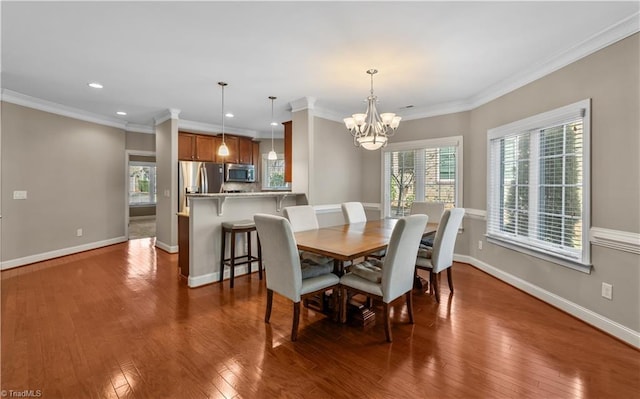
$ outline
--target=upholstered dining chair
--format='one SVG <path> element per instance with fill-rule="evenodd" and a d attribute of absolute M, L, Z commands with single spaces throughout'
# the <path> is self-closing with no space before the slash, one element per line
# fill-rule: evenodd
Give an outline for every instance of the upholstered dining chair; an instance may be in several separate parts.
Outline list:
<path fill-rule="evenodd" d="M 347 202 L 341 204 L 341 209 L 345 220 L 347 224 L 358 223 L 362 223 L 367 221 L 367 219 L 363 204 L 360 202 Z M 364 259 L 373 258 L 380 260 L 385 256 L 386 252 L 385 250 L 381 250 L 367 255 Z"/>
<path fill-rule="evenodd" d="M 426 201 L 414 201 L 411 206 L 410 210 L 410 214 L 424 214 L 428 215 L 430 223 L 440 223 L 440 221 L 445 209 L 445 203 Z M 435 232 L 425 237 L 424 236 L 420 243 L 424 245 L 432 248 Z"/>
<path fill-rule="evenodd" d="M 346 202 L 341 204 L 341 209 L 345 220 L 347 224 L 366 222 L 367 220 L 366 214 L 363 206 L 361 202 Z"/>
<path fill-rule="evenodd" d="M 283 209 L 283 214 L 290 222 L 293 232 L 318 229 L 319 225 L 315 210 L 311 205 L 300 205 L 287 207 Z M 332 273 L 334 259 L 326 256 L 305 251 L 298 251 L 302 262 L 302 278 L 304 279 L 322 274 Z"/>
<path fill-rule="evenodd" d="M 434 292 L 436 302 L 440 303 L 440 298 L 438 278 L 440 272 L 447 270 L 447 279 L 451 294 L 454 292 L 452 277 L 453 254 L 459 228 L 465 213 L 465 208 L 452 208 L 454 209 L 444 211 L 434 239 L 434 244 L 431 250 L 419 249 L 416 261 L 416 269 L 428 270 L 430 290 Z"/>
<path fill-rule="evenodd" d="M 287 219 L 279 216 L 264 214 L 255 214 L 254 219 L 258 233 L 261 239 L 263 262 L 267 271 L 266 275 L 267 301 L 265 316 L 265 323 L 269 323 L 271 314 L 273 299 L 273 293 L 275 292 L 293 301 L 293 320 L 291 334 L 291 341 L 297 340 L 301 300 L 329 289 L 337 289 L 339 282 L 339 278 L 331 273 L 309 278 L 303 280 L 298 252 L 295 239 L 291 225 Z"/>
<path fill-rule="evenodd" d="M 374 260 L 366 261 L 352 266 L 350 272 L 341 277 L 340 282 L 342 289 L 341 314 L 342 322 L 346 321 L 346 309 L 350 292 L 360 293 L 383 302 L 384 308 L 384 325 L 387 342 L 392 342 L 390 315 L 390 304 L 398 298 L 404 295 L 406 301 L 410 323 L 414 323 L 412 293 L 416 257 L 420 240 L 424 232 L 428 219 L 427 215 L 412 215 L 398 220 L 393 230 L 387 249 L 387 254 L 383 262 Z"/>

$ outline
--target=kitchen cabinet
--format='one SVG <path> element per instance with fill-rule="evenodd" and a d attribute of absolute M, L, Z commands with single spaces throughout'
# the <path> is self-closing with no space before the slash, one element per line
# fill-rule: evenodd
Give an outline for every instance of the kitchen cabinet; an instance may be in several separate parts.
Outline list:
<path fill-rule="evenodd" d="M 282 122 L 284 126 L 284 146 L 285 176 L 285 182 L 290 183 L 292 182 L 292 121 Z"/>
<path fill-rule="evenodd" d="M 226 135 L 224 137 L 224 141 L 226 144 L 229 151 L 229 155 L 225 157 L 221 157 L 224 163 L 239 163 L 238 144 L 238 137 L 234 136 Z"/>
<path fill-rule="evenodd" d="M 255 179 L 256 183 L 261 181 L 261 175 L 262 163 L 260 153 L 260 143 L 258 142 L 252 141 L 252 156 L 253 164 L 255 168 Z"/>
<path fill-rule="evenodd" d="M 178 214 L 178 246 L 179 250 L 178 255 L 178 263 L 180 275 L 184 277 L 188 278 L 189 274 L 189 216 L 185 214 Z"/>
<path fill-rule="evenodd" d="M 244 138 L 240 137 L 238 140 L 238 163 L 245 164 L 253 164 L 253 147 L 252 140 L 248 138 Z"/>
<path fill-rule="evenodd" d="M 215 162 L 214 140 L 213 136 L 200 135 L 180 132 L 178 139 L 178 159 L 181 160 L 211 162 Z"/>

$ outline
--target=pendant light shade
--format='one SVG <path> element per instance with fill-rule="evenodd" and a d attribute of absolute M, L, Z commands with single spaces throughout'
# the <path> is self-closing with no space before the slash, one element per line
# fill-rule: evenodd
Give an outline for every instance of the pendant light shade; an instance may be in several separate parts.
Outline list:
<path fill-rule="evenodd" d="M 272 148 L 270 152 L 268 154 L 268 160 L 277 160 L 277 154 L 274 149 L 274 126 L 278 124 L 273 120 L 274 108 L 274 101 L 277 97 L 271 96 L 267 97 L 271 100 L 271 124 L 270 122 L 271 128 L 271 140 Z"/>
<path fill-rule="evenodd" d="M 218 149 L 218 155 L 224 157 L 229 155 L 229 150 L 225 142 L 224 123 L 225 114 L 224 109 L 224 89 L 226 85 L 227 87 L 227 83 L 223 82 L 219 82 L 217 83 L 221 86 L 222 92 L 221 112 L 222 126 L 222 142 L 219 148 Z"/>

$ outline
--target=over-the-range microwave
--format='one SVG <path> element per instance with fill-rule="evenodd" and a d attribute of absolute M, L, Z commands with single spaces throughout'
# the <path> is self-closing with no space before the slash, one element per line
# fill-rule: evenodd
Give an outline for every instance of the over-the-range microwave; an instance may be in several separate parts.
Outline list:
<path fill-rule="evenodd" d="M 255 169 L 254 165 L 244 164 L 225 164 L 225 182 L 246 182 L 250 183 L 255 182 Z"/>

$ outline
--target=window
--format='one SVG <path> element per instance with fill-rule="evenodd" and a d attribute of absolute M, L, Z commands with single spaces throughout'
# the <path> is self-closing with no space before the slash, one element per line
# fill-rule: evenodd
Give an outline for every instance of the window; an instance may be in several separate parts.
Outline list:
<path fill-rule="evenodd" d="M 492 242 L 580 270 L 589 272 L 590 255 L 588 238 L 589 220 L 589 140 L 590 100 L 585 100 L 574 104 L 503 126 L 488 131 L 488 183 L 487 236 Z"/>
<path fill-rule="evenodd" d="M 383 149 L 384 178 L 383 187 L 383 208 L 385 217 L 401 217 L 409 214 L 413 201 L 421 201 L 444 202 L 447 209 L 456 206 L 460 206 L 459 202 L 462 197 L 462 136 L 448 138 L 416 141 L 402 143 L 390 144 Z"/>
<path fill-rule="evenodd" d="M 263 154 L 262 160 L 263 170 L 263 189 L 270 189 L 274 190 L 283 189 L 288 189 L 290 185 L 285 182 L 284 172 L 285 168 L 284 154 L 277 154 L 277 160 L 268 160 L 267 154 Z"/>
<path fill-rule="evenodd" d="M 149 162 L 145 162 L 131 161 L 129 164 L 129 205 L 151 205 L 156 204 L 156 168 L 155 163 Z"/>

